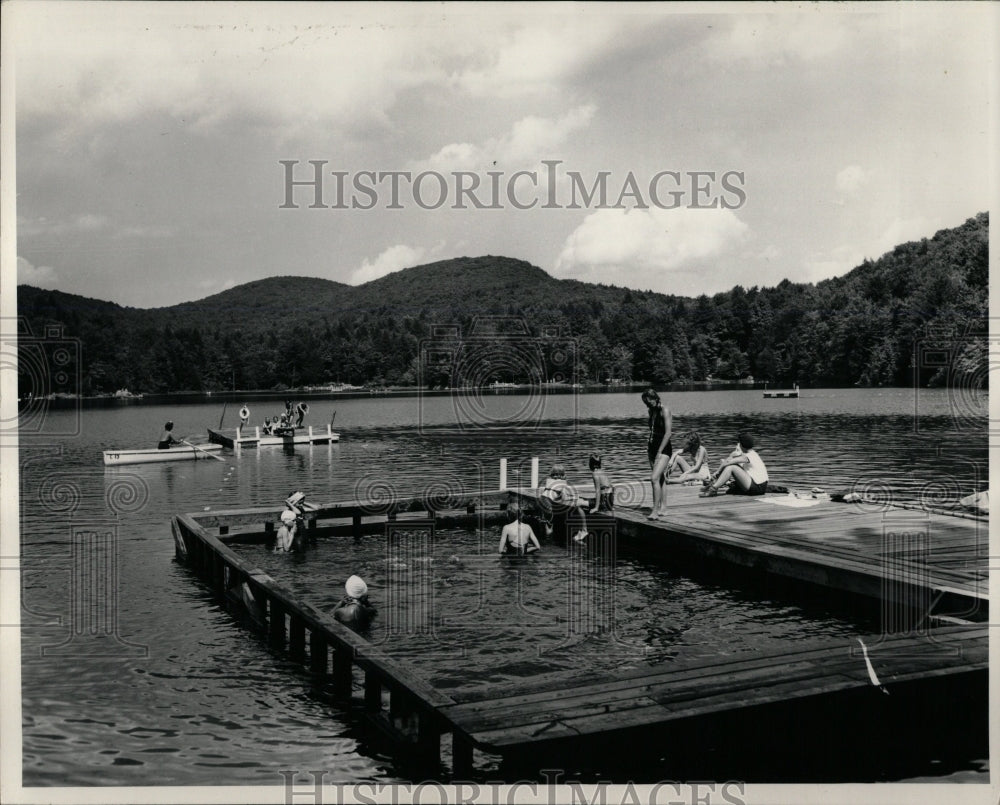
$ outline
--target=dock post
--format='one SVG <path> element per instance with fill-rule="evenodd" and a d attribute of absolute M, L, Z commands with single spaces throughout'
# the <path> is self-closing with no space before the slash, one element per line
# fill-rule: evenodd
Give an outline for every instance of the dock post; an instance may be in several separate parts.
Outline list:
<path fill-rule="evenodd" d="M 260 436 L 260 428 L 259 426 L 255 426 L 255 437 L 259 442 Z"/>
<path fill-rule="evenodd" d="M 310 670 L 315 674 L 319 676 L 325 676 L 327 673 L 328 661 L 328 646 L 326 641 L 318 630 L 310 630 Z"/>
<path fill-rule="evenodd" d="M 417 736 L 417 752 L 421 763 L 430 768 L 440 764 L 440 754 L 441 730 L 435 717 L 426 710 L 422 710 L 418 713 Z"/>
<path fill-rule="evenodd" d="M 351 649 L 346 646 L 339 646 L 334 649 L 332 671 L 334 695 L 343 698 L 351 698 L 353 682 Z"/>
<path fill-rule="evenodd" d="M 282 606 L 272 597 L 269 601 L 269 631 L 271 643 L 274 645 L 283 647 L 285 640 L 285 614 Z"/>
<path fill-rule="evenodd" d="M 352 532 L 354 537 L 359 537 L 361 534 L 361 522 L 362 520 L 360 512 L 355 511 L 352 516 Z"/>
<path fill-rule="evenodd" d="M 500 458 L 500 473 L 499 490 L 503 490 L 507 489 L 507 458 Z"/>
<path fill-rule="evenodd" d="M 531 459 L 531 481 L 530 488 L 534 490 L 538 488 L 539 484 L 539 460 L 536 456 Z"/>
<path fill-rule="evenodd" d="M 289 651 L 292 659 L 299 662 L 305 662 L 305 626 L 303 621 L 292 613 L 290 620 L 289 635 Z"/>
<path fill-rule="evenodd" d="M 308 436 L 310 444 L 312 444 L 313 440 L 313 428 L 310 424 L 310 426 L 308 426 Z"/>
<path fill-rule="evenodd" d="M 474 748 L 472 742 L 463 734 L 456 730 L 452 734 L 453 759 L 452 766 L 452 777 L 460 779 L 467 778 L 471 773 L 473 769 L 473 758 Z"/>
<path fill-rule="evenodd" d="M 382 690 L 381 680 L 377 673 L 367 669 L 365 672 L 364 695 L 365 707 L 369 712 L 378 713 L 382 707 L 382 700 L 381 696 Z"/>

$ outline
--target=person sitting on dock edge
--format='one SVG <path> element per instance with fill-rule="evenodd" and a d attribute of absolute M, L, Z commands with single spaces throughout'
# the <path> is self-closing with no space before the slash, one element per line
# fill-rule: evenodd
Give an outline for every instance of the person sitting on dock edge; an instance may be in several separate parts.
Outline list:
<path fill-rule="evenodd" d="M 272 435 L 272 428 L 271 421 L 270 417 L 265 417 L 263 425 L 261 429 L 261 435 Z"/>
<path fill-rule="evenodd" d="M 737 451 L 721 463 L 719 472 L 708 481 L 706 489 L 700 493 L 700 497 L 710 497 L 718 495 L 720 488 L 732 480 L 728 494 L 751 495 L 762 495 L 767 492 L 768 482 L 768 475 L 765 464 L 754 449 L 754 440 L 751 434 L 746 431 L 739 433 Z"/>
<path fill-rule="evenodd" d="M 345 584 L 346 595 L 339 601 L 334 610 L 333 615 L 337 621 L 355 630 L 367 628 L 376 615 L 378 610 L 368 600 L 368 589 L 366 583 L 358 575 L 352 575 Z"/>
<path fill-rule="evenodd" d="M 666 490 L 668 467 L 673 450 L 671 441 L 672 421 L 670 410 L 662 404 L 659 396 L 653 388 L 647 388 L 642 395 L 642 401 L 647 407 L 649 419 L 649 431 L 647 445 L 647 454 L 651 471 L 650 477 L 653 499 L 652 508 L 647 518 L 653 520 L 657 519 L 666 514 Z"/>
<path fill-rule="evenodd" d="M 519 507 L 512 511 L 513 520 L 503 527 L 499 545 L 500 556 L 506 553 L 523 554 L 530 553 L 540 550 L 540 545 L 531 527 L 522 521 L 523 513 Z"/>
<path fill-rule="evenodd" d="M 173 437 L 172 430 L 174 425 L 172 421 L 167 421 L 164 426 L 164 431 L 158 443 L 158 449 L 169 449 L 174 444 L 180 444 L 181 442 Z"/>
<path fill-rule="evenodd" d="M 586 516 L 583 508 L 579 503 L 575 489 L 566 481 L 565 468 L 562 464 L 554 464 L 539 495 L 538 500 L 542 512 L 546 535 L 551 535 L 553 530 L 553 523 L 556 515 L 564 516 L 573 511 L 579 516 L 581 523 L 580 528 L 573 540 L 581 541 L 587 537 L 587 527 Z"/>
<path fill-rule="evenodd" d="M 602 457 L 596 454 L 591 454 L 589 458 L 589 467 L 592 473 L 595 493 L 594 504 L 589 513 L 594 514 L 600 512 L 612 512 L 614 507 L 614 489 L 609 477 L 602 467 Z"/>
<path fill-rule="evenodd" d="M 668 482 L 681 484 L 691 481 L 701 481 L 710 480 L 711 474 L 709 467 L 707 450 L 701 442 L 700 435 L 697 431 L 691 431 L 685 435 L 685 447 L 681 450 L 674 451 L 668 471 L 668 475 L 676 466 L 682 473 L 679 477 L 672 479 L 668 478 Z M 689 456 L 690 460 L 684 458 L 685 454 Z"/>

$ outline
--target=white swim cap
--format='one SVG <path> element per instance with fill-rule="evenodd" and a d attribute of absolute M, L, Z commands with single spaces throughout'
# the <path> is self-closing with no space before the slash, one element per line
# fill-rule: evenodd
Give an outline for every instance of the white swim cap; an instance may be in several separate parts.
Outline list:
<path fill-rule="evenodd" d="M 355 598 L 359 598 L 363 596 L 367 593 L 367 585 L 358 575 L 352 575 L 347 581 L 345 585 L 345 589 L 348 596 Z"/>
<path fill-rule="evenodd" d="M 295 513 L 289 510 L 284 510 L 281 515 L 281 521 L 284 523 L 291 523 L 295 521 L 296 517 Z"/>

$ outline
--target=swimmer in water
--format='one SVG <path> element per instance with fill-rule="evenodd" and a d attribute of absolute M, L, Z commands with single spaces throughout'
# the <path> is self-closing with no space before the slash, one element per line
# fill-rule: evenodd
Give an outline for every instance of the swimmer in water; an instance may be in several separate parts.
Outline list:
<path fill-rule="evenodd" d="M 540 545 L 531 527 L 522 521 L 522 510 L 518 507 L 514 513 L 514 519 L 502 529 L 499 547 L 499 554 L 504 555 L 505 553 L 520 554 L 532 553 L 540 550 Z"/>

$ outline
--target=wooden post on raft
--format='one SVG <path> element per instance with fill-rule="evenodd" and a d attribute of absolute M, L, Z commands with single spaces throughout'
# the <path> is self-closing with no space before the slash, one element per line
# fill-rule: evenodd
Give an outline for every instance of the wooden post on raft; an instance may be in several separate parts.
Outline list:
<path fill-rule="evenodd" d="M 308 435 L 310 444 L 312 443 L 313 439 L 313 428 L 310 424 L 310 426 L 308 426 Z"/>
<path fill-rule="evenodd" d="M 500 458 L 500 473 L 499 490 L 505 490 L 508 488 L 507 481 L 507 458 Z"/>
<path fill-rule="evenodd" d="M 537 489 L 539 485 L 539 460 L 536 456 L 531 459 L 531 489 Z"/>

